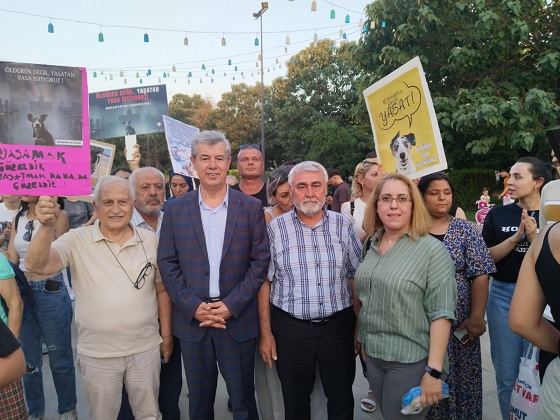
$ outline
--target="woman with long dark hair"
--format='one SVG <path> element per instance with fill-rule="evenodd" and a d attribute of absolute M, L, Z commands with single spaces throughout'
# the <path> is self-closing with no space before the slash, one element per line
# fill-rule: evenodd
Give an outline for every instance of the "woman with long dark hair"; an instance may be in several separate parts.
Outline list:
<path fill-rule="evenodd" d="M 507 185 L 510 196 L 516 203 L 495 207 L 489 211 L 484 223 L 482 235 L 495 262 L 497 270 L 492 276 L 487 306 L 487 317 L 490 340 L 491 357 L 495 371 L 499 404 L 503 420 L 509 419 L 510 401 L 513 387 L 518 375 L 520 358 L 523 354 L 524 345 L 523 338 L 509 330 L 508 319 L 510 305 L 523 259 L 531 244 L 537 236 L 540 204 L 540 195 L 542 187 L 556 175 L 556 170 L 551 166 L 534 157 L 519 158 L 511 168 Z"/>

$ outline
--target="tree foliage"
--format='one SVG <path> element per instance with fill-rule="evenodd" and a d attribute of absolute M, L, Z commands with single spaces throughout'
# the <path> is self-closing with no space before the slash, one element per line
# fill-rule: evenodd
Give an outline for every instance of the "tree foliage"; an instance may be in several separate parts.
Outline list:
<path fill-rule="evenodd" d="M 196 127 L 202 130 L 209 128 L 208 123 L 210 117 L 213 110 L 212 103 L 198 94 L 191 95 L 181 94 L 175 94 L 169 104 L 169 113 L 170 117 Z"/>
<path fill-rule="evenodd" d="M 353 62 L 347 44 L 336 47 L 328 40 L 321 40 L 293 56 L 287 64 L 287 78 L 275 80 L 270 98 L 271 107 L 274 109 L 270 123 L 275 136 L 271 141 L 274 146 L 281 149 L 283 160 L 297 160 L 312 159 L 336 168 L 347 174 L 351 174 L 356 164 L 374 146 L 368 121 L 366 128 L 355 123 L 351 108 L 358 100 L 360 94 L 357 88 L 359 71 Z"/>
<path fill-rule="evenodd" d="M 353 50 L 355 58 L 366 74 L 362 80 L 362 88 L 369 86 L 414 57 L 420 57 L 431 92 L 450 165 L 474 165 L 473 159 L 463 159 L 465 149 L 475 155 L 486 154 L 506 146 L 516 151 L 532 151 L 535 144 L 546 142 L 544 131 L 555 124 L 559 109 L 560 89 L 560 36 L 558 31 L 560 19 L 560 3 L 556 1 L 536 0 L 426 0 L 419 1 L 398 0 L 378 0 L 367 6 L 369 31 Z M 361 107 L 359 118 L 366 121 L 365 107 Z"/>

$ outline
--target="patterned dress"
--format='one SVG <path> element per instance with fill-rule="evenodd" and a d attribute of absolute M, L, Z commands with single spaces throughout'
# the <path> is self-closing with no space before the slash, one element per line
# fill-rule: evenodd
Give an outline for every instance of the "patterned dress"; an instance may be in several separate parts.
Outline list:
<path fill-rule="evenodd" d="M 496 271 L 493 259 L 479 232 L 473 224 L 465 220 L 452 218 L 443 241 L 455 264 L 456 269 L 457 295 L 456 321 L 452 325 L 448 347 L 449 365 L 449 374 L 446 380 L 450 389 L 450 396 L 446 401 L 431 407 L 425 419 L 451 420 L 472 419 L 482 419 L 482 376 L 480 338 L 471 343 L 463 344 L 452 334 L 470 316 L 471 302 L 471 290 L 472 278 L 480 275 L 492 273 Z"/>

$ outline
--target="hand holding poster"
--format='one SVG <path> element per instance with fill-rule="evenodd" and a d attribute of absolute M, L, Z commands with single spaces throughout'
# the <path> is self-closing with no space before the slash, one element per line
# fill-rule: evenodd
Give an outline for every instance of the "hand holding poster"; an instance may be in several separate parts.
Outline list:
<path fill-rule="evenodd" d="M 419 58 L 416 57 L 387 76 L 371 86 L 363 92 L 368 109 L 379 160 L 385 172 L 397 172 L 406 175 L 410 178 L 418 178 L 447 168 L 447 164 L 435 112 L 423 70 Z"/>
<path fill-rule="evenodd" d="M 0 99 L 3 103 L 0 107 L 0 190 L 5 194 L 52 195 L 66 195 L 89 194 L 91 190 L 87 163 L 89 159 L 89 129 L 87 115 L 87 79 L 84 68 L 65 67 L 7 62 L 0 62 Z"/>
<path fill-rule="evenodd" d="M 184 123 L 164 115 L 163 118 L 165 129 L 166 138 L 174 172 L 197 178 L 199 178 L 190 160 L 191 154 L 191 147 L 192 139 L 198 134 L 200 130 L 193 126 Z"/>

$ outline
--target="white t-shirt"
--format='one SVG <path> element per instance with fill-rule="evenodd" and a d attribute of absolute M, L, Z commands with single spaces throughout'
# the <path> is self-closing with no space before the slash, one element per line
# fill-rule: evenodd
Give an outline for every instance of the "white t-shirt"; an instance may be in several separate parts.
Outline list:
<path fill-rule="evenodd" d="M 366 203 L 360 198 L 356 198 L 354 202 L 354 211 L 352 216 L 351 211 L 350 202 L 343 203 L 341 209 L 341 213 L 347 217 L 352 221 L 356 235 L 359 237 L 364 234 L 364 230 L 362 228 L 363 221 L 366 207 Z"/>

